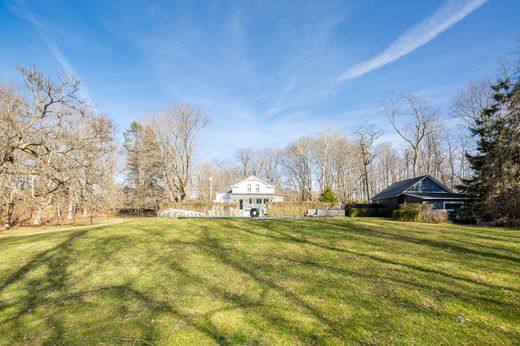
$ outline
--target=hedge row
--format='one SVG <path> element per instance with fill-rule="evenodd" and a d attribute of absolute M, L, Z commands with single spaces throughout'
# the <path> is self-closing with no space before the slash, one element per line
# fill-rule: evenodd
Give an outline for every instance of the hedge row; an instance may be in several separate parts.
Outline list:
<path fill-rule="evenodd" d="M 361 208 L 355 207 L 357 208 L 350 208 L 348 211 L 348 215 L 351 217 L 384 217 L 391 218 L 392 216 L 392 212 L 396 209 L 392 208 Z"/>
<path fill-rule="evenodd" d="M 399 221 L 416 221 L 435 223 L 443 222 L 447 220 L 447 215 L 446 211 L 437 210 L 433 210 L 431 204 L 401 204 L 399 209 L 391 208 L 378 208 L 356 207 L 348 209 L 348 215 L 352 217 L 381 217 L 392 218 Z"/>
<path fill-rule="evenodd" d="M 392 218 L 395 220 L 402 221 L 419 221 L 421 213 L 421 211 L 419 210 L 407 209 L 400 209 L 396 210 L 393 210 Z"/>
<path fill-rule="evenodd" d="M 163 211 L 171 208 L 176 209 L 184 210 L 206 214 L 204 215 L 209 216 L 237 216 L 241 215 L 238 202 L 222 203 L 205 201 L 195 200 L 188 200 L 190 201 L 176 202 L 166 203 L 162 206 L 161 211 Z"/>
<path fill-rule="evenodd" d="M 431 223 L 437 223 L 444 222 L 448 220 L 448 213 L 444 210 L 433 210 L 433 204 L 402 204 L 399 209 L 394 211 L 392 216 L 394 220 L 403 221 L 417 221 Z"/>
<path fill-rule="evenodd" d="M 307 210 L 312 209 L 335 209 L 341 207 L 341 203 L 337 202 L 333 203 L 328 202 L 310 201 L 285 201 L 283 202 L 272 202 L 267 205 L 267 212 L 268 216 L 278 217 L 291 216 L 303 216 Z"/>

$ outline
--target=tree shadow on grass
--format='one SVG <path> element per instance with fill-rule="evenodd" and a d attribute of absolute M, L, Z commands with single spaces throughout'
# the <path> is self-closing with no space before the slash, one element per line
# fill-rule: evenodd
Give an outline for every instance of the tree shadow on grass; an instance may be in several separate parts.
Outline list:
<path fill-rule="evenodd" d="M 243 273 L 260 285 L 265 286 L 287 298 L 296 306 L 300 307 L 321 324 L 328 332 L 341 340 L 347 340 L 353 336 L 345 326 L 346 321 L 330 316 L 331 311 L 324 311 L 319 304 L 312 304 L 292 290 L 272 279 L 267 270 L 269 261 L 277 258 L 287 262 L 294 261 L 297 267 L 311 268 L 307 273 L 324 270 L 331 273 L 340 273 L 345 279 L 332 284 L 337 286 L 333 287 L 327 281 L 327 288 L 340 292 L 348 287 L 344 283 L 350 277 L 365 280 L 368 285 L 382 281 L 403 287 L 406 292 L 406 287 L 415 289 L 422 292 L 428 297 L 432 293 L 435 297 L 444 296 L 450 296 L 473 305 L 478 306 L 485 303 L 490 310 L 499 311 L 503 310 L 514 311 L 514 307 L 508 306 L 506 302 L 484 296 L 471 294 L 471 288 L 466 285 L 451 289 L 453 282 L 453 278 L 449 277 L 442 282 L 446 287 L 425 284 L 417 281 L 398 278 L 390 278 L 338 268 L 317 262 L 300 260 L 275 254 L 267 255 L 252 260 L 248 254 L 235 248 L 230 248 L 211 235 L 211 230 L 205 230 L 203 240 L 192 245 L 206 250 L 207 254 L 216 258 L 220 262 L 236 271 Z M 380 298 L 382 299 L 392 301 L 395 306 L 410 312 L 431 315 L 436 318 L 451 316 L 452 321 L 456 319 L 456 313 L 437 312 L 402 295 L 390 292 Z M 266 237 L 284 241 L 295 242 L 294 238 L 275 235 L 267 235 L 260 231 L 246 232 L 257 237 Z M 354 306 L 362 305 L 365 298 L 366 308 L 375 302 L 371 298 L 358 296 Z M 282 325 L 286 329 L 296 330 L 296 334 L 304 333 L 289 322 Z M 312 275 L 308 277 L 299 277 L 300 280 L 320 280 Z M 286 277 L 291 277 L 291 271 L 288 266 L 284 271 Z M 398 328 L 399 320 L 388 322 Z M 482 324 L 481 329 L 487 329 L 491 330 L 489 326 Z M 266 320 L 276 321 L 269 316 L 264 316 Z M 296 241 L 306 245 L 309 241 Z M 263 268 L 256 265 L 256 263 L 263 263 Z M 351 301 L 344 304 L 351 305 Z M 295 275 L 292 279 L 298 279 Z M 408 276 L 413 274 L 407 272 Z"/>
<path fill-rule="evenodd" d="M 386 221 L 385 224 L 379 224 L 362 220 L 356 222 L 356 226 L 364 227 L 367 226 L 374 231 L 385 231 L 389 230 L 394 231 L 397 236 L 403 232 L 409 235 L 416 234 L 420 240 L 432 236 L 450 241 L 456 244 L 462 244 L 467 245 L 481 249 L 489 249 L 493 251 L 502 251 L 516 253 L 513 247 L 507 247 L 499 243 L 514 244 L 520 244 L 520 242 L 511 234 L 499 234 L 499 238 L 491 235 L 496 233 L 483 235 L 480 233 L 458 228 L 454 229 L 450 229 L 442 228 L 441 225 L 429 224 L 421 224 L 421 231 L 415 231 L 410 229 L 410 225 L 407 225 L 402 222 Z M 470 240 L 481 240 L 484 242 L 474 242 Z M 502 230 L 502 233 L 508 231 Z"/>
<path fill-rule="evenodd" d="M 224 335 L 207 323 L 198 322 L 194 317 L 178 309 L 166 301 L 158 300 L 134 288 L 131 284 L 106 286 L 98 289 L 81 291 L 73 293 L 69 293 L 67 268 L 75 259 L 73 245 L 79 239 L 84 239 L 86 234 L 94 230 L 72 231 L 65 240 L 57 245 L 36 255 L 24 265 L 14 271 L 0 282 L 0 292 L 4 292 L 11 285 L 22 283 L 25 291 L 20 298 L 0 301 L 0 312 L 10 309 L 1 319 L 3 327 L 10 323 L 19 327 L 14 329 L 14 338 L 23 343 L 25 339 L 22 319 L 38 309 L 49 309 L 55 313 L 45 313 L 44 321 L 47 331 L 53 331 L 46 338 L 44 344 L 53 345 L 65 342 L 66 338 L 62 318 L 66 318 L 57 312 L 84 303 L 83 298 L 95 295 L 99 298 L 108 297 L 108 305 L 115 301 L 119 308 L 119 315 L 126 314 L 125 302 L 133 298 L 152 316 L 166 313 L 177 318 L 187 325 L 197 330 L 211 338 L 217 343 L 223 345 L 229 344 Z M 157 334 L 153 325 L 147 321 L 138 321 L 145 326 L 140 328 L 142 336 L 126 341 L 124 334 L 112 341 L 147 344 L 155 340 Z M 26 278 L 27 274 L 39 268 L 47 268 L 44 277 L 32 278 Z M 104 251 L 108 256 L 110 252 L 117 252 L 120 248 L 109 245 L 110 236 L 102 242 L 110 248 L 104 247 Z M 116 311 L 112 311 L 111 319 L 115 317 Z M 85 309 L 93 308 L 86 303 Z M 102 250 L 103 246 L 96 249 Z M 13 307 L 17 311 L 11 311 Z M 106 321 L 107 325 L 112 322 Z"/>
<path fill-rule="evenodd" d="M 276 292 L 287 298 L 295 304 L 306 311 L 318 321 L 334 335 L 340 338 L 348 337 L 342 327 L 334 320 L 328 317 L 316 307 L 302 299 L 295 293 L 282 286 L 275 281 L 267 278 L 256 271 L 254 265 L 250 265 L 246 255 L 238 256 L 241 260 L 234 259 L 231 253 L 233 252 L 237 253 L 236 249 L 228 249 L 219 242 L 219 240 L 211 236 L 211 230 L 205 229 L 203 232 L 203 240 L 194 245 L 206 252 L 210 256 L 216 259 L 225 265 L 245 275 L 258 284 Z M 284 321 L 283 329 L 300 330 L 299 335 L 305 334 L 298 325 L 292 323 L 280 316 L 268 316 L 268 319 L 274 322 Z"/>
<path fill-rule="evenodd" d="M 460 245 L 455 242 L 450 242 L 425 238 L 427 237 L 416 238 L 402 234 L 397 234 L 381 230 L 382 229 L 375 229 L 361 226 L 349 229 L 349 231 L 358 232 L 368 234 L 372 234 L 382 238 L 427 246 L 444 250 L 454 251 L 463 254 L 468 254 L 473 255 L 511 262 L 515 262 L 512 264 L 520 263 L 520 257 L 512 256 L 484 250 L 488 246 L 484 245 L 478 245 L 481 249 L 476 250 L 469 247 Z M 456 242 L 474 245 L 469 242 L 463 240 L 459 240 Z"/>
<path fill-rule="evenodd" d="M 2 325 L 22 323 L 24 317 L 32 314 L 35 310 L 48 309 L 50 313 L 45 313 L 45 324 L 53 334 L 46 336 L 45 344 L 58 344 L 67 341 L 67 331 L 64 325 L 62 312 L 77 309 L 96 309 L 97 305 L 105 303 L 109 305 L 115 302 L 115 307 L 109 313 L 109 319 L 129 313 L 124 303 L 133 300 L 137 301 L 139 306 L 149 317 L 139 323 L 143 326 L 137 336 L 113 335 L 106 341 L 113 342 L 126 342 L 147 344 L 162 341 L 157 330 L 148 320 L 161 315 L 173 316 L 184 324 L 204 334 L 219 344 L 224 345 L 229 344 L 232 337 L 220 331 L 212 322 L 212 316 L 220 312 L 238 309 L 257 308 L 258 313 L 274 327 L 284 332 L 294 331 L 295 336 L 303 341 L 309 341 L 305 331 L 297 324 L 265 305 L 265 295 L 270 290 L 275 290 L 306 309 L 318 320 L 335 331 L 336 335 L 340 331 L 333 325 L 333 321 L 325 317 L 315 308 L 302 300 L 294 294 L 273 282 L 256 275 L 252 269 L 236 262 L 229 257 L 225 248 L 216 240 L 212 238 L 206 229 L 202 238 L 197 239 L 195 243 L 184 243 L 200 250 L 210 258 L 245 274 L 265 289 L 258 298 L 252 298 L 226 289 L 222 282 L 212 283 L 184 268 L 173 260 L 169 261 L 171 270 L 194 284 L 207 288 L 213 298 L 226 302 L 226 306 L 212 309 L 205 315 L 184 312 L 167 301 L 158 299 L 135 288 L 131 282 L 121 285 L 111 285 L 95 289 L 72 292 L 67 285 L 69 280 L 67 270 L 69 266 L 75 259 L 73 246 L 78 239 L 85 239 L 87 231 L 76 232 L 54 247 L 40 253 L 0 283 L 0 292 L 14 284 L 23 283 L 26 291 L 22 297 L 2 304 L 0 311 L 15 307 L 17 311 L 8 313 L 2 320 Z M 118 247 L 111 246 L 109 236 L 101 241 L 94 239 L 89 240 L 96 244 L 96 250 L 105 253 L 104 257 L 118 251 Z M 24 278 L 29 272 L 41 267 L 47 268 L 46 276 L 39 278 Z M 23 323 L 16 332 L 18 341 L 24 340 Z M 94 296 L 102 302 L 88 302 L 88 298 Z"/>
<path fill-rule="evenodd" d="M 430 281 L 429 285 L 423 283 L 419 280 L 405 280 L 400 278 L 394 274 L 389 277 L 382 275 L 375 275 L 360 271 L 349 270 L 310 259 L 298 259 L 285 256 L 274 255 L 273 257 L 295 265 L 310 268 L 312 273 L 313 270 L 325 270 L 330 273 L 345 276 L 345 280 L 349 277 L 354 277 L 371 282 L 382 281 L 424 291 L 425 293 L 432 292 L 436 294 L 449 295 L 460 299 L 466 302 L 470 302 L 474 305 L 479 305 L 482 301 L 496 306 L 496 308 L 511 308 L 506 302 L 502 301 L 482 295 L 472 294 L 469 287 L 454 286 L 452 280 L 440 282 L 444 285 L 433 285 Z"/>
<path fill-rule="evenodd" d="M 397 278 L 385 278 L 380 276 L 370 275 L 338 268 L 324 263 L 320 263 L 310 260 L 304 260 L 273 254 L 272 257 L 300 265 L 314 268 L 318 270 L 324 269 L 344 275 L 356 276 L 368 279 L 383 279 L 393 281 L 405 285 L 411 286 L 428 291 L 436 291 L 440 290 L 449 295 L 457 296 L 466 301 L 473 300 L 476 304 L 480 301 L 485 301 L 492 304 L 502 305 L 507 304 L 502 301 L 483 296 L 469 294 L 472 288 L 482 286 L 488 289 L 500 289 L 515 290 L 514 288 L 498 286 L 477 281 L 467 278 L 461 277 L 430 269 L 414 265 L 409 268 L 411 264 L 389 260 L 385 258 L 357 252 L 342 248 L 312 242 L 304 238 L 297 238 L 301 233 L 300 229 L 296 236 L 283 232 L 279 226 L 276 231 L 270 232 L 263 232 L 239 228 L 236 229 L 260 237 L 265 237 L 282 242 L 287 242 L 300 243 L 304 245 L 309 245 L 330 250 L 343 252 L 348 255 L 355 257 L 360 256 L 380 262 L 386 262 L 386 264 L 397 265 L 407 268 L 412 269 L 408 274 L 418 271 L 445 276 L 445 280 L 439 280 L 448 286 L 443 288 L 420 284 L 416 281 L 411 281 L 401 280 Z M 459 287 L 459 291 L 456 289 L 450 289 L 450 287 Z M 272 228 L 264 226 L 264 229 L 268 229 L 272 231 Z M 343 229 L 344 232 L 350 232 L 350 229 Z M 458 285 L 461 282 L 466 284 L 463 286 Z M 282 236 L 270 233 L 283 234 Z M 331 232 L 329 229 L 323 233 Z M 367 230 L 364 234 L 371 232 Z M 468 294 L 460 294 L 464 292 Z M 269 258 L 264 258 L 263 261 Z"/>
<path fill-rule="evenodd" d="M 192 248 L 204 254 L 205 258 L 221 266 L 229 268 L 240 275 L 244 275 L 257 286 L 261 288 L 262 292 L 259 297 L 252 297 L 246 294 L 240 294 L 227 288 L 226 282 L 220 281 L 215 283 L 193 273 L 189 268 L 170 258 L 169 263 L 171 270 L 190 280 L 191 284 L 201 287 L 210 292 L 211 297 L 225 303 L 224 307 L 212 309 L 204 315 L 204 319 L 215 328 L 211 321 L 216 313 L 238 309 L 248 309 L 253 308 L 256 316 L 269 323 L 270 328 L 274 328 L 283 334 L 290 333 L 294 338 L 299 339 L 303 344 L 316 340 L 317 336 L 306 330 L 297 322 L 288 318 L 278 311 L 280 307 L 270 305 L 264 300 L 267 293 L 271 291 L 288 299 L 296 306 L 305 310 L 318 322 L 338 337 L 344 336 L 340 329 L 333 320 L 326 317 L 316 308 L 274 281 L 263 277 L 256 271 L 260 268 L 265 269 L 265 265 L 258 263 L 253 263 L 246 259 L 250 257 L 236 248 L 225 245 L 211 235 L 212 231 L 206 227 L 201 231 L 202 235 L 195 240 L 187 242 L 178 241 L 175 245 L 183 245 L 185 250 Z M 247 335 L 247 343 L 262 343 L 258 340 L 255 340 L 253 336 Z M 234 253 L 239 255 L 240 261 L 230 254 Z M 228 335 L 228 339 L 233 339 L 233 335 Z"/>
<path fill-rule="evenodd" d="M 347 253 L 352 255 L 366 258 L 383 263 L 407 267 L 414 270 L 430 273 L 450 278 L 456 280 L 468 282 L 473 284 L 519 292 L 520 289 L 516 288 L 497 285 L 475 280 L 471 278 L 460 276 L 435 269 L 401 261 L 391 259 L 375 255 L 338 247 L 334 245 L 323 244 L 298 236 L 296 236 L 286 231 L 282 231 L 282 227 L 274 227 L 272 225 L 263 225 L 263 227 L 275 233 L 280 235 L 290 242 L 305 244 L 332 251 Z M 368 228 L 359 228 L 355 227 L 348 228 L 345 232 L 357 232 L 367 234 L 372 234 L 378 236 L 386 236 L 380 232 L 374 231 Z M 422 243 L 414 239 L 413 243 L 423 244 L 427 246 L 432 246 L 444 249 L 452 248 L 446 244 L 438 244 L 438 242 L 433 242 L 427 241 Z M 490 258 L 511 261 L 515 261 L 518 259 L 507 256 L 494 256 L 497 254 L 491 254 Z M 412 242 L 407 236 L 401 237 L 392 235 L 391 239 L 398 241 L 402 239 L 403 241 Z M 469 251 L 465 248 L 460 248 L 461 253 L 464 250 L 470 253 L 479 253 L 474 250 Z M 320 228 L 316 227 L 315 231 L 320 232 Z M 263 235 L 263 236 L 272 237 L 269 235 Z M 243 231 L 248 232 L 247 230 L 240 229 Z M 257 231 L 256 235 L 260 235 Z"/>
<path fill-rule="evenodd" d="M 0 302 L 0 313 L 4 312 L 3 324 L 19 325 L 15 332 L 17 340 L 23 343 L 24 318 L 37 309 L 51 309 L 44 322 L 52 333 L 44 340 L 48 344 L 57 344 L 69 341 L 64 312 L 72 307 L 93 311 L 98 306 L 106 304 L 109 312 L 102 324 L 111 324 L 116 318 L 131 313 L 132 309 L 127 303 L 134 300 L 146 317 L 134 322 L 137 333 L 129 336 L 119 332 L 107 333 L 104 342 L 144 344 L 167 342 L 169 335 L 150 321 L 157 317 L 168 316 L 201 333 L 218 344 L 225 345 L 237 342 L 233 333 L 218 327 L 212 320 L 216 314 L 237 309 L 254 309 L 253 313 L 281 333 L 288 334 L 302 343 L 318 343 L 330 335 L 346 341 L 353 336 L 345 324 L 350 321 L 339 320 L 319 305 L 310 301 L 270 276 L 268 263 L 262 263 L 231 242 L 237 239 L 214 231 L 215 224 L 206 223 L 199 227 L 190 229 L 190 241 L 168 239 L 167 246 L 178 246 L 189 254 L 193 249 L 204 255 L 203 261 L 210 260 L 247 278 L 262 290 L 259 296 L 233 291 L 221 280 L 212 281 L 195 273 L 195 269 L 182 262 L 182 256 L 171 257 L 169 253 L 162 254 L 139 269 L 153 271 L 155 265 L 167 265 L 169 272 L 181 277 L 198 290 L 223 304 L 206 312 L 188 312 L 173 301 L 158 298 L 157 291 L 143 292 L 127 275 L 125 284 L 108 285 L 94 289 L 71 292 L 69 267 L 76 261 L 75 246 L 77 240 L 82 240 L 82 256 L 95 254 L 94 261 L 108 260 L 135 241 L 139 244 L 143 242 L 165 241 L 161 232 L 150 232 L 150 238 L 137 240 L 126 236 L 112 235 L 99 239 L 90 235 L 93 229 L 72 232 L 63 242 L 35 256 L 25 264 L 8 275 L 0 283 L 0 289 L 2 293 L 13 285 L 22 283 L 26 292 L 21 297 Z M 416 265 L 338 247 L 334 243 L 351 230 L 332 221 L 328 230 L 322 232 L 319 223 L 310 226 L 303 223 L 298 224 L 305 232 L 292 230 L 291 223 L 281 221 L 269 223 L 253 223 L 249 229 L 241 227 L 242 223 L 234 224 L 231 231 L 243 232 L 256 239 L 263 237 L 274 241 L 309 246 L 324 250 L 344 253 L 355 258 L 360 256 L 381 263 L 400 266 L 425 273 L 433 273 L 454 281 L 461 281 L 476 285 L 486 285 L 484 283 Z M 321 326 L 321 330 L 304 328 L 298 321 L 287 317 L 266 301 L 267 292 L 274 292 L 290 301 L 292 306 L 298 307 Z M 377 278 L 331 266 L 316 261 L 285 258 L 284 261 L 294 261 L 299 266 L 312 269 L 321 269 L 346 276 L 357 276 L 368 280 Z M 396 278 L 396 283 L 425 290 L 437 288 Z M 44 277 L 28 278 L 28 273 L 40 267 L 48 268 Z M 408 309 L 423 312 L 424 307 L 408 301 Z M 262 341 L 245 335 L 243 340 L 253 343 Z M 293 275 L 288 268 L 282 268 L 282 272 L 288 276 Z M 78 328 L 92 328 L 80 322 Z M 460 299 L 483 299 L 469 296 Z M 402 298 L 390 296 L 397 302 Z M 362 234 L 375 234 L 367 230 Z M 489 301 L 490 305 L 500 302 Z"/>
<path fill-rule="evenodd" d="M 44 279 L 29 279 L 25 280 L 25 287 L 27 294 L 18 301 L 0 302 L 0 312 L 9 307 L 15 307 L 19 310 L 13 315 L 3 320 L 3 324 L 13 321 L 17 321 L 26 314 L 41 305 L 42 298 L 46 295 L 62 291 L 65 287 L 67 279 L 67 275 L 66 268 L 71 260 L 67 254 L 76 240 L 86 234 L 87 230 L 73 231 L 63 242 L 38 254 L 21 267 L 14 271 L 0 282 L 0 292 L 2 292 L 12 285 L 24 280 L 24 277 L 29 273 L 39 267 L 47 267 L 48 269 Z M 46 321 L 49 327 L 53 332 L 52 338 L 48 340 L 47 344 L 53 344 L 62 338 L 63 334 L 63 327 L 61 322 L 57 316 L 50 315 Z"/>
<path fill-rule="evenodd" d="M 0 293 L 15 284 L 23 284 L 24 292 L 19 298 L 1 302 L 0 311 L 6 311 L 1 321 L 4 326 L 8 324 L 21 326 L 14 331 L 17 340 L 23 343 L 25 326 L 23 320 L 25 316 L 30 316 L 37 310 L 48 310 L 43 321 L 51 333 L 45 336 L 45 344 L 58 344 L 66 341 L 68 332 L 63 320 L 65 311 L 73 311 L 78 308 L 95 311 L 99 304 L 116 305 L 110 308 L 109 319 L 105 323 L 111 323 L 110 319 L 130 313 L 124 302 L 135 300 L 150 318 L 138 322 L 143 326 L 137 336 L 129 338 L 124 335 L 112 335 L 109 342 L 117 341 L 146 344 L 161 341 L 160 332 L 148 321 L 160 315 L 166 314 L 174 317 L 186 325 L 204 334 L 219 344 L 224 345 L 229 344 L 232 337 L 220 331 L 212 322 L 212 316 L 220 312 L 238 309 L 257 308 L 264 318 L 281 331 L 293 330 L 300 339 L 306 332 L 300 329 L 299 325 L 265 306 L 265 293 L 274 288 L 312 312 L 316 318 L 327 324 L 332 323 L 311 306 L 302 301 L 298 297 L 278 286 L 273 282 L 256 277 L 250 269 L 231 260 L 219 242 L 212 238 L 206 229 L 203 237 L 197 239 L 195 244 L 186 243 L 182 244 L 195 246 L 209 257 L 244 273 L 264 288 L 263 293 L 256 299 L 226 289 L 222 282 L 211 283 L 170 259 L 170 269 L 191 282 L 208 288 L 214 298 L 226 302 L 226 306 L 210 310 L 206 315 L 187 313 L 165 300 L 158 299 L 135 288 L 131 281 L 123 285 L 110 285 L 96 289 L 70 292 L 68 267 L 76 260 L 75 243 L 82 239 L 81 256 L 91 255 L 94 250 L 97 259 L 108 260 L 122 248 L 110 242 L 126 242 L 127 238 L 118 235 L 99 238 L 87 236 L 93 230 L 72 232 L 65 240 L 49 249 L 39 253 L 0 282 Z M 42 268 L 47 269 L 43 277 L 27 277 L 30 272 Z M 96 296 L 100 302 L 89 302 L 88 297 Z M 303 337 L 302 341 L 309 341 L 307 337 Z"/>

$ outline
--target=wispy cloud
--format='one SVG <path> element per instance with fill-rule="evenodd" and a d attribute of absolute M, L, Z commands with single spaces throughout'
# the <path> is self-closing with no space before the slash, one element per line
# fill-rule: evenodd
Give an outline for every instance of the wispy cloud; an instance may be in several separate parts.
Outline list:
<path fill-rule="evenodd" d="M 21 18 L 29 22 L 36 30 L 38 34 L 45 43 L 50 52 L 61 66 L 67 77 L 81 80 L 68 59 L 58 45 L 54 37 L 51 33 L 48 27 L 39 17 L 35 15 L 25 2 L 21 1 L 11 2 L 9 7 L 11 11 Z M 80 88 L 81 97 L 91 105 L 95 106 L 88 92 L 87 87 L 83 84 L 81 90 Z"/>
<path fill-rule="evenodd" d="M 349 68 L 340 76 L 339 80 L 349 80 L 358 77 L 392 62 L 422 46 L 461 20 L 484 4 L 488 0 L 448 0 L 441 5 L 432 15 L 426 18 L 408 30 L 382 52 L 378 55 L 366 61 L 357 64 Z"/>

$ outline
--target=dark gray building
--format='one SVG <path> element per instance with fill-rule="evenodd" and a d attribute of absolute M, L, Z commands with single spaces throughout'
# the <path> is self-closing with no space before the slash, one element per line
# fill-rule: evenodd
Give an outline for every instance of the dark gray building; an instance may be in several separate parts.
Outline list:
<path fill-rule="evenodd" d="M 451 211 L 460 208 L 469 199 L 465 196 L 455 192 L 430 175 L 425 175 L 397 182 L 377 194 L 373 197 L 372 201 L 385 207 L 397 207 L 401 204 L 408 203 L 428 203 L 433 204 L 433 209 L 438 209 Z"/>

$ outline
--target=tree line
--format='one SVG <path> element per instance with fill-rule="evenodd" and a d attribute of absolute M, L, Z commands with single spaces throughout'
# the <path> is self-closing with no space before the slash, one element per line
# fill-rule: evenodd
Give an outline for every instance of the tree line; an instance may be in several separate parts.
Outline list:
<path fill-rule="evenodd" d="M 113 179 L 117 169 L 116 144 L 114 140 L 114 126 L 111 120 L 86 104 L 79 95 L 80 83 L 75 79 L 65 75 L 60 75 L 54 80 L 48 77 L 37 68 L 17 67 L 23 78 L 23 85 L 0 84 L 0 213 L 5 228 L 9 228 L 15 224 L 31 220 L 33 224 L 39 225 L 47 220 L 42 220 L 43 210 L 50 211 L 55 221 L 62 223 L 66 220 L 72 220 L 79 211 L 82 215 L 92 214 L 93 208 L 111 208 L 118 192 Z"/>
<path fill-rule="evenodd" d="M 520 201 L 520 162 L 519 65 L 506 66 L 496 78 L 472 81 L 453 98 L 449 109 L 442 110 L 415 93 L 391 93 L 380 103 L 393 134 L 402 140 L 401 146 L 381 141 L 382 129 L 372 124 L 354 129 L 347 134 L 335 129 L 324 128 L 315 135 L 298 138 L 283 148 L 238 148 L 233 159 L 205 159 L 198 154 L 200 136 L 209 122 L 209 117 L 195 106 L 176 104 L 131 124 L 123 134 L 123 143 L 117 143 L 115 126 L 112 120 L 99 112 L 80 97 L 80 83 L 73 77 L 61 74 L 52 79 L 34 67 L 17 67 L 23 79 L 23 84 L 0 83 L 0 215 L 4 227 L 8 228 L 18 223 L 42 224 L 50 220 L 60 223 L 73 221 L 77 215 L 87 217 L 99 212 L 115 212 L 120 209 L 145 210 L 158 210 L 167 205 L 191 199 L 212 201 L 217 191 L 224 191 L 237 181 L 251 175 L 255 175 L 277 186 L 277 191 L 288 199 L 306 201 L 318 199 L 320 194 L 334 192 L 342 202 L 368 201 L 379 191 L 397 181 L 429 173 L 450 187 L 468 193 L 475 201 L 467 211 L 477 219 L 519 219 Z"/>

